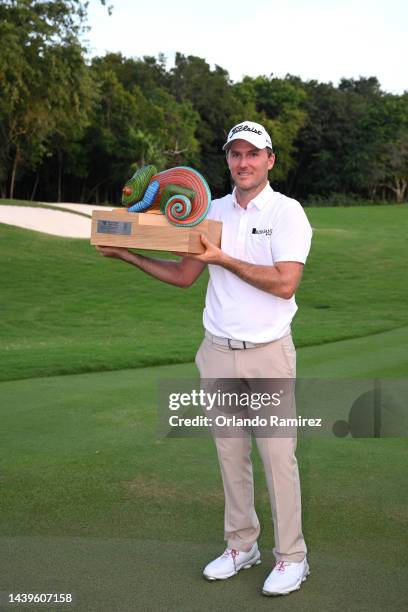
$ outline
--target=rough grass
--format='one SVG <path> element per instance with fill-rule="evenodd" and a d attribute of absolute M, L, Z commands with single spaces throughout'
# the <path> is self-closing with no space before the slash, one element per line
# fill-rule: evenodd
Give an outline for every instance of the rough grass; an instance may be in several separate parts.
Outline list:
<path fill-rule="evenodd" d="M 102 258 L 86 241 L 58 238 L 2 225 L 0 229 L 0 271 L 2 278 L 0 336 L 3 348 L 0 357 L 1 380 L 57 374 L 118 369 L 158 364 L 192 362 L 202 334 L 202 315 L 207 277 L 206 271 L 191 289 L 183 290 L 166 285 L 121 262 Z M 297 347 L 308 346 L 368 335 L 408 325 L 408 293 L 404 263 L 407 257 L 408 208 L 396 206 L 306 210 L 314 229 L 313 247 L 297 297 L 300 308 L 293 327 Z"/>

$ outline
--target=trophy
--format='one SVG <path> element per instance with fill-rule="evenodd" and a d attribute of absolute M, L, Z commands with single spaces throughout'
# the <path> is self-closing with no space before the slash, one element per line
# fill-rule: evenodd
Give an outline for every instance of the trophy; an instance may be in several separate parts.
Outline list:
<path fill-rule="evenodd" d="M 205 250 L 200 239 L 201 233 L 217 246 L 221 245 L 222 222 L 205 219 L 211 205 L 211 192 L 205 179 L 197 170 L 186 166 L 180 166 L 158 172 L 155 166 L 147 165 L 137 170 L 125 185 L 122 191 L 122 204 L 124 208 L 104 211 L 93 211 L 92 218 L 91 244 L 97 245 L 156 250 L 174 251 L 186 253 L 201 253 Z"/>

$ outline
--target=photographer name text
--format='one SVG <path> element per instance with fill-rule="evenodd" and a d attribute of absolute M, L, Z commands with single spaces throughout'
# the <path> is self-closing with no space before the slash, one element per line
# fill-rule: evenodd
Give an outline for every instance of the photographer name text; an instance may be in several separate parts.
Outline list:
<path fill-rule="evenodd" d="M 301 416 L 294 418 L 283 418 L 275 415 L 271 415 L 267 418 L 257 415 L 250 418 L 245 418 L 234 416 L 219 415 L 214 418 L 206 416 L 200 415 L 193 417 L 183 417 L 176 415 L 169 416 L 169 425 L 172 427 L 211 427 L 214 425 L 220 427 L 322 427 L 322 418 L 305 418 Z"/>

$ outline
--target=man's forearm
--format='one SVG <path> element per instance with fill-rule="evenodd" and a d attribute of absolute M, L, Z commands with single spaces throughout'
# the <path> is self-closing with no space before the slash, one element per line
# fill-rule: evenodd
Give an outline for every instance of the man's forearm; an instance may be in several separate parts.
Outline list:
<path fill-rule="evenodd" d="M 273 265 L 261 265 L 245 262 L 232 257 L 215 245 L 203 234 L 199 237 L 205 249 L 205 253 L 189 256 L 205 264 L 209 264 L 218 265 L 231 272 L 247 283 L 259 289 L 284 299 L 290 299 L 294 294 L 300 281 L 303 270 L 303 263 L 300 261 L 280 261 Z"/>
<path fill-rule="evenodd" d="M 293 281 L 284 274 L 275 266 L 270 266 L 253 264 L 236 259 L 224 253 L 220 265 L 246 282 L 257 288 L 282 298 L 287 299 L 291 298 L 294 292 Z"/>
<path fill-rule="evenodd" d="M 188 286 L 187 285 L 178 261 L 156 259 L 148 257 L 129 251 L 125 251 L 121 256 L 122 260 L 135 266 L 151 276 L 161 281 L 180 287 Z"/>

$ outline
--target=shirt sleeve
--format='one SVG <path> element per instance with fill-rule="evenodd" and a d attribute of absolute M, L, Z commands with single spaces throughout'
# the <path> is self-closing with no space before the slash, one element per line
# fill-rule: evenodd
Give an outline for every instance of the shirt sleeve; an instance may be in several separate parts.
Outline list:
<path fill-rule="evenodd" d="M 214 210 L 215 208 L 212 201 L 210 205 L 209 209 L 205 217 L 206 220 L 214 220 Z"/>
<path fill-rule="evenodd" d="M 297 201 L 288 199 L 282 208 L 277 218 L 276 225 L 274 226 L 271 241 L 271 249 L 274 262 L 285 261 L 293 261 L 305 263 L 310 250 L 312 234 L 312 228 L 302 207 Z"/>
<path fill-rule="evenodd" d="M 216 199 L 212 200 L 208 211 L 206 215 L 205 219 L 210 220 L 220 220 L 220 216 L 218 203 L 221 199 Z"/>

